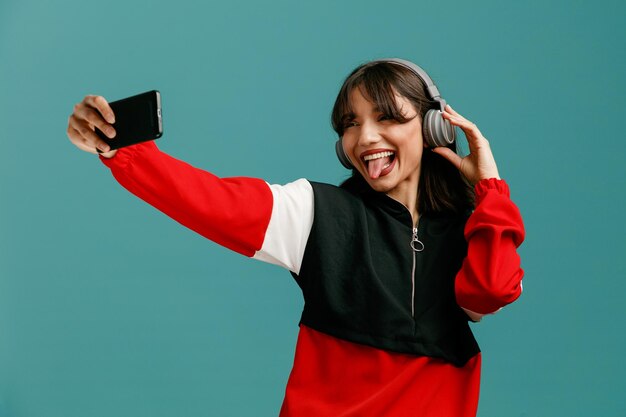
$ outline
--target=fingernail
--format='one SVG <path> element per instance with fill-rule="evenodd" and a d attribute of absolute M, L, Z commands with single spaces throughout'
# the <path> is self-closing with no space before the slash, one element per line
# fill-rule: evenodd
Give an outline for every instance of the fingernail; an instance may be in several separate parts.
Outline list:
<path fill-rule="evenodd" d="M 115 136 L 116 132 L 113 128 L 109 128 L 108 130 L 107 128 L 107 135 L 109 138 L 113 138 Z"/>
<path fill-rule="evenodd" d="M 106 145 L 101 145 L 100 149 L 104 152 L 108 152 L 110 149 L 110 147 Z"/>

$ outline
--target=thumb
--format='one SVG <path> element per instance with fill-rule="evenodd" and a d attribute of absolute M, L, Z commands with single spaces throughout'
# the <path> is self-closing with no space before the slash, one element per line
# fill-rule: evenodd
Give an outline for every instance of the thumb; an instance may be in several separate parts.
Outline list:
<path fill-rule="evenodd" d="M 458 169 L 460 168 L 462 158 L 452 150 L 446 147 L 437 147 L 435 148 L 431 148 L 432 152 L 440 155 L 446 159 L 450 162 Z"/>

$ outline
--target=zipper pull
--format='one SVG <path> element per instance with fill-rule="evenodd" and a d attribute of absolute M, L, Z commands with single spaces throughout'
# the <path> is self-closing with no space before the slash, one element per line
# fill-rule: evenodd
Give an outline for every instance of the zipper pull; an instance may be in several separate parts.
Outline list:
<path fill-rule="evenodd" d="M 420 252 L 424 250 L 424 246 L 423 242 L 420 241 L 418 237 L 418 230 L 417 228 L 413 228 L 413 232 L 412 239 L 410 243 L 410 245 L 414 252 Z"/>

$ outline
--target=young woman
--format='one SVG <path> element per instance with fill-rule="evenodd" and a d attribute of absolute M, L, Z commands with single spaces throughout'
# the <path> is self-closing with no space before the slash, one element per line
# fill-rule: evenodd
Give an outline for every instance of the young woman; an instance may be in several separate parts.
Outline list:
<path fill-rule="evenodd" d="M 201 235 L 244 255 L 288 268 L 300 287 L 305 301 L 292 371 L 288 383 L 280 416 L 414 416 L 453 417 L 475 416 L 478 402 L 481 353 L 468 325 L 514 301 L 521 294 L 523 273 L 516 250 L 525 238 L 520 212 L 510 199 L 508 185 L 501 179 L 489 145 L 476 126 L 446 104 L 422 69 L 407 61 L 393 59 L 368 62 L 355 69 L 345 80 L 332 111 L 332 125 L 340 138 L 336 148 L 342 162 L 353 170 L 353 176 L 338 187 L 301 179 L 286 185 L 270 185 L 256 178 L 220 178 L 162 153 L 152 141 L 112 151 L 94 133 L 95 126 L 114 139 L 114 115 L 103 97 L 89 96 L 76 105 L 68 126 L 68 137 L 79 149 L 99 155 L 119 183 L 132 193 Z M 440 143 L 455 133 L 451 126 L 461 127 L 469 143 L 469 154 L 463 158 L 456 153 L 456 143 Z"/>

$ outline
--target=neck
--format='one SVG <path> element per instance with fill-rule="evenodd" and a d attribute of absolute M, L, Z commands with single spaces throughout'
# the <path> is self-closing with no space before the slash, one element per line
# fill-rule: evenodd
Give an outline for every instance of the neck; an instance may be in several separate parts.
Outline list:
<path fill-rule="evenodd" d="M 401 183 L 392 190 L 386 193 L 388 196 L 401 203 L 408 209 L 412 217 L 414 228 L 419 221 L 418 204 L 419 170 L 418 170 L 414 178 L 409 178 Z"/>

